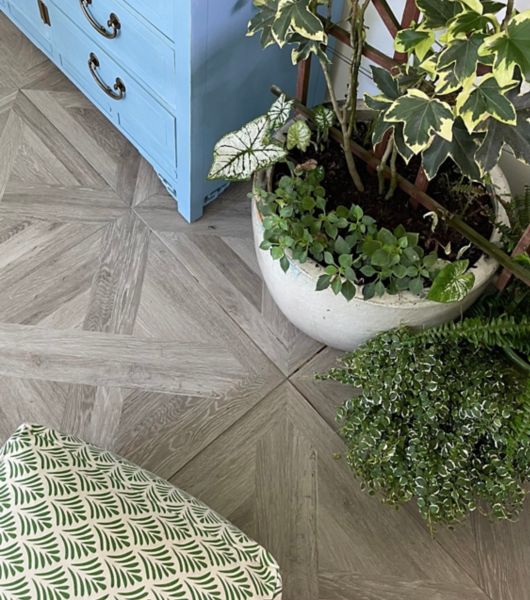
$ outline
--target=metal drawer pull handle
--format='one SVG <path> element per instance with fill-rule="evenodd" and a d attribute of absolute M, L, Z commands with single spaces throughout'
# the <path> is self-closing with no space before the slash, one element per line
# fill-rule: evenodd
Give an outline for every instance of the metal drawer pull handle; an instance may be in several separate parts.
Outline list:
<path fill-rule="evenodd" d="M 87 19 L 94 29 L 101 35 L 108 39 L 113 39 L 118 36 L 121 28 L 121 24 L 118 17 L 115 13 L 111 13 L 107 22 L 107 26 L 112 29 L 110 31 L 96 21 L 89 10 L 89 6 L 92 5 L 93 0 L 80 0 L 80 5 Z"/>
<path fill-rule="evenodd" d="M 126 88 L 124 84 L 120 78 L 116 78 L 115 82 L 112 88 L 102 81 L 97 71 L 100 65 L 99 60 L 95 54 L 91 52 L 88 62 L 89 69 L 94 79 L 100 88 L 110 97 L 115 100 L 121 100 L 125 98 Z"/>

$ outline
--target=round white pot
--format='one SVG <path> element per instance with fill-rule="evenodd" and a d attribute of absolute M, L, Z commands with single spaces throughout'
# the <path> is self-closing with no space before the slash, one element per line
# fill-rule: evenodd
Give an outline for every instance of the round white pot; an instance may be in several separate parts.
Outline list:
<path fill-rule="evenodd" d="M 493 278 L 498 267 L 498 262 L 484 255 L 473 268 L 475 276 L 475 285 L 464 301 L 448 304 L 436 303 L 405 292 L 398 295 L 389 295 L 365 301 L 359 288 L 355 298 L 349 302 L 341 295 L 336 296 L 329 288 L 323 291 L 316 291 L 317 280 L 323 273 L 323 267 L 311 259 L 303 264 L 291 259 L 289 270 L 285 274 L 278 261 L 272 259 L 270 253 L 260 249 L 264 230 L 260 213 L 254 199 L 252 209 L 252 218 L 255 246 L 259 265 L 265 282 L 271 295 L 282 312 L 297 328 L 312 338 L 339 350 L 349 351 L 381 332 L 403 325 L 414 327 L 436 325 L 457 318 L 478 299 Z M 493 185 L 500 196 L 510 195 L 509 185 L 501 169 L 497 167 L 491 172 Z M 497 221 L 508 223 L 508 218 L 501 204 L 497 202 Z M 261 173 L 257 177 L 256 184 L 265 186 L 265 174 Z M 498 241 L 498 235 L 495 231 L 491 241 Z"/>

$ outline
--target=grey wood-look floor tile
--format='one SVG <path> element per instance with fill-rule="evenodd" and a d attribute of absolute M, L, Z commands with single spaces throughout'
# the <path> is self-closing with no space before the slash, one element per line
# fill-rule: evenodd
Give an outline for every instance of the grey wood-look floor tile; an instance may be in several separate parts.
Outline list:
<path fill-rule="evenodd" d="M 153 169 L 76 88 L 0 13 L 0 444 L 22 422 L 39 422 L 116 451 L 195 494 L 262 543 L 280 560 L 285 581 L 285 600 L 530 600 L 530 510 L 526 510 L 519 523 L 494 525 L 477 517 L 453 532 L 441 530 L 434 540 L 412 505 L 396 513 L 364 493 L 343 460 L 344 446 L 336 432 L 335 409 L 354 392 L 338 384 L 316 381 L 313 374 L 333 367 L 339 354 L 309 339 L 287 322 L 261 282 L 252 238 L 248 184 L 234 185 L 206 210 L 204 219 L 189 226 L 175 211 L 175 201 L 168 195 Z"/>

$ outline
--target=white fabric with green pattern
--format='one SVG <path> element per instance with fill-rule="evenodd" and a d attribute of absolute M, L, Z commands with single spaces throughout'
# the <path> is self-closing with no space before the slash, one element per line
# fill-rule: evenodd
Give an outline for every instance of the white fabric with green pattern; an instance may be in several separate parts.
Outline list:
<path fill-rule="evenodd" d="M 0 600 L 167 600 L 280 600 L 281 582 L 278 565 L 264 549 L 202 503 L 163 480 L 112 454 L 98 449 L 73 437 L 64 436 L 43 426 L 21 426 L 0 451 Z"/>

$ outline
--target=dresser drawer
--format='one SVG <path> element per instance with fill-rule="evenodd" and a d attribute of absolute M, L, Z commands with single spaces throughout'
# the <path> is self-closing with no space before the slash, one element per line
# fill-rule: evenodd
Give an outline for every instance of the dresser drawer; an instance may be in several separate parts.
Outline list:
<path fill-rule="evenodd" d="M 176 92 L 175 77 L 175 56 L 173 47 L 162 35 L 138 17 L 136 13 L 120 0 L 94 0 L 86 6 L 79 0 L 62 0 L 57 6 L 94 41 L 138 79 L 143 81 L 170 106 L 174 105 Z M 107 35 L 117 35 L 109 39 L 96 29 L 98 25 L 103 28 Z M 107 26 L 111 19 L 114 26 Z"/>
<path fill-rule="evenodd" d="M 175 40 L 175 26 L 176 22 L 177 6 L 182 0 L 125 0 L 137 13 L 141 15 L 158 29 L 171 39 Z"/>
<path fill-rule="evenodd" d="M 55 48 L 64 70 L 78 85 L 105 113 L 108 117 L 115 121 L 139 148 L 152 159 L 158 161 L 175 172 L 176 166 L 176 122 L 174 117 L 146 91 L 133 77 L 129 75 L 101 48 L 96 44 L 59 10 L 51 5 L 50 10 L 53 27 Z M 119 78 L 126 90 L 122 99 L 113 99 L 108 94 L 120 95 L 119 89 L 114 89 L 114 85 Z M 89 60 L 91 56 L 97 57 L 97 62 L 93 61 L 93 72 L 89 66 Z M 108 86 L 108 93 L 103 90 L 100 86 Z"/>
<path fill-rule="evenodd" d="M 7 5 L 7 11 L 10 17 L 35 41 L 47 52 L 51 52 L 51 28 L 42 20 L 37 0 L 11 0 Z M 45 7 L 49 6 L 47 1 Z"/>

